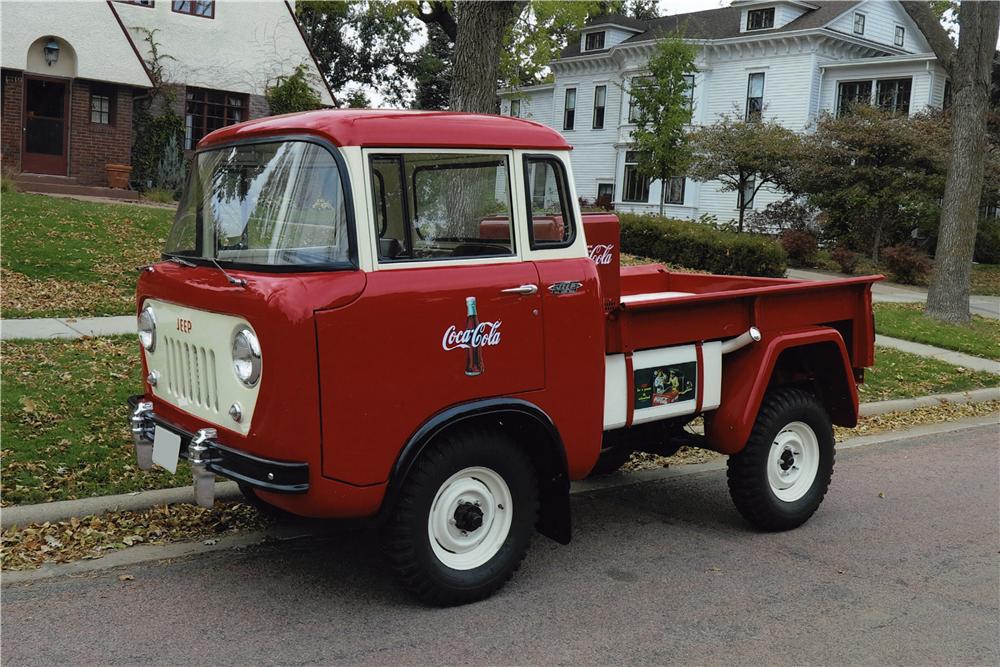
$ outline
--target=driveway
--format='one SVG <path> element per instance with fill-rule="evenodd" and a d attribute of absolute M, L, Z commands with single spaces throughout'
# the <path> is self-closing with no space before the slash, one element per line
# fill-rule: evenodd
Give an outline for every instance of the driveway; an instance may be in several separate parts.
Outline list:
<path fill-rule="evenodd" d="M 388 579 L 370 534 L 357 531 L 87 574 L 8 585 L 3 590 L 3 665 L 102 664 L 330 664 L 554 663 L 841 664 L 998 664 L 998 561 L 999 492 L 997 471 L 999 427 L 995 425 L 840 451 L 832 490 L 817 515 L 803 528 L 779 535 L 752 532 L 730 506 L 722 470 L 573 495 L 576 535 L 566 548 L 538 538 L 517 577 L 496 597 L 476 605 L 444 610 L 419 607 Z"/>
<path fill-rule="evenodd" d="M 927 289 L 919 287 L 902 285 L 883 281 L 873 285 L 873 302 L 904 303 L 925 303 L 927 298 Z M 1000 297 L 990 296 L 972 295 L 970 299 L 970 311 L 981 316 L 1000 319 Z M 816 281 L 846 278 L 844 274 L 797 269 L 788 269 L 786 274 L 788 278 Z"/>

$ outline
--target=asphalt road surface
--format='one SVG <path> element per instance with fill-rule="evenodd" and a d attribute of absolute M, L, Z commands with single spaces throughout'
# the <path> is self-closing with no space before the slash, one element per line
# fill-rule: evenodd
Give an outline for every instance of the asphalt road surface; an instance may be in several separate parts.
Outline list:
<path fill-rule="evenodd" d="M 370 534 L 357 531 L 203 555 L 177 562 L 147 564 L 5 586 L 2 611 L 2 662 L 6 665 L 162 664 L 219 665 L 366 663 L 397 664 L 505 663 L 891 664 L 999 664 L 1000 430 L 992 426 L 839 452 L 833 487 L 821 509 L 805 527 L 781 535 L 752 532 L 731 507 L 721 470 L 574 496 L 575 539 L 568 547 L 537 538 L 521 571 L 499 595 L 479 604 L 443 610 L 419 606 L 392 583 Z M 135 580 L 118 580 L 127 571 Z"/>

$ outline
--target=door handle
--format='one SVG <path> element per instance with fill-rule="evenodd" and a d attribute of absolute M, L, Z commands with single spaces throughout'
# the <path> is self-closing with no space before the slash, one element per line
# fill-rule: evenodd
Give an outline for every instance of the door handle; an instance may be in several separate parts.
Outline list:
<path fill-rule="evenodd" d="M 534 284 L 525 284 L 518 287 L 504 289 L 500 291 L 505 294 L 509 294 L 532 295 L 538 293 L 538 287 Z"/>

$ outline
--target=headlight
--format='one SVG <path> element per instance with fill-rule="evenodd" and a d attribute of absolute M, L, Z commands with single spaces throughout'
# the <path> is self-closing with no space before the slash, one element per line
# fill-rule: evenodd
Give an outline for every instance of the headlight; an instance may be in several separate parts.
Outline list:
<path fill-rule="evenodd" d="M 156 320 L 152 308 L 148 306 L 141 311 L 138 317 L 138 337 L 143 347 L 150 352 L 154 351 L 156 343 Z"/>
<path fill-rule="evenodd" d="M 236 332 L 233 340 L 232 349 L 233 365 L 235 373 L 242 383 L 249 387 L 255 386 L 260 378 L 262 365 L 260 344 L 255 334 L 246 327 Z"/>

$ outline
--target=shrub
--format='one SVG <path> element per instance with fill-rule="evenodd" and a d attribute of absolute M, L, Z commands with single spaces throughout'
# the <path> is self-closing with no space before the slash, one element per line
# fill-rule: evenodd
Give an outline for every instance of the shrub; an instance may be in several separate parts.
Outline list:
<path fill-rule="evenodd" d="M 991 264 L 1000 264 L 1000 219 L 996 218 L 990 219 L 981 219 L 978 226 L 974 254 L 974 260 L 977 262 Z"/>
<path fill-rule="evenodd" d="M 779 238 L 782 246 L 788 256 L 789 262 L 792 266 L 803 267 L 811 266 L 818 249 L 818 243 L 816 238 L 811 232 L 795 229 L 789 229 L 781 233 Z"/>
<path fill-rule="evenodd" d="M 174 203 L 175 199 L 175 193 L 173 190 L 161 188 L 155 188 L 149 190 L 144 193 L 144 198 L 155 202 L 169 204 Z"/>
<path fill-rule="evenodd" d="M 853 274 L 859 265 L 860 255 L 844 246 L 838 246 L 833 251 L 831 256 L 834 262 L 838 264 L 842 272 L 848 274 Z"/>
<path fill-rule="evenodd" d="M 908 244 L 899 244 L 883 250 L 882 255 L 883 262 L 894 278 L 898 282 L 906 284 L 920 285 L 925 284 L 932 268 L 931 259 L 924 253 Z"/>
<path fill-rule="evenodd" d="M 719 274 L 780 277 L 784 275 L 786 267 L 786 255 L 780 244 L 768 237 L 719 231 L 709 226 L 691 222 L 658 217 L 623 214 L 621 218 L 621 251 L 652 258 L 669 263 Z"/>
<path fill-rule="evenodd" d="M 179 193 L 183 184 L 186 174 L 186 167 L 184 157 L 176 134 L 170 134 L 167 139 L 155 172 L 154 187 L 174 193 Z"/>
<path fill-rule="evenodd" d="M 300 64 L 295 69 L 292 74 L 278 78 L 275 83 L 267 88 L 265 94 L 268 101 L 271 114 L 276 115 L 317 109 L 321 107 L 321 99 L 313 84 L 318 84 L 304 64 Z"/>
<path fill-rule="evenodd" d="M 0 174 L 0 193 L 13 193 L 18 191 L 17 185 L 13 178 L 13 174 L 4 169 Z"/>

